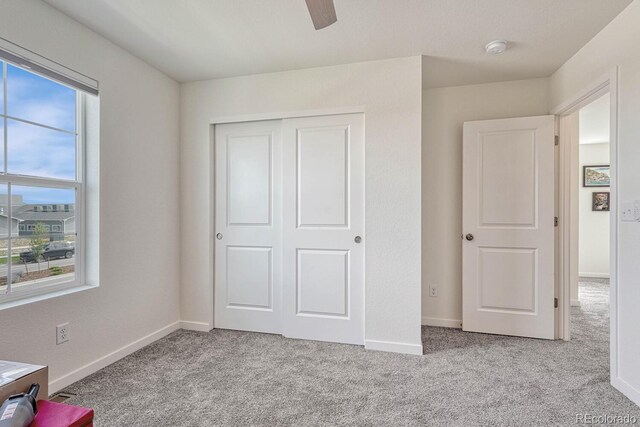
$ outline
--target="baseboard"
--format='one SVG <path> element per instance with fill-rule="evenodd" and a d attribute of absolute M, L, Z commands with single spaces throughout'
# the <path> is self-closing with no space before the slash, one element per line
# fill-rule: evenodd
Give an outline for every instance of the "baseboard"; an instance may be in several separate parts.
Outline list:
<path fill-rule="evenodd" d="M 579 300 L 577 299 L 571 299 L 570 301 L 570 305 L 573 306 L 580 306 L 581 304 Z"/>
<path fill-rule="evenodd" d="M 181 322 L 176 321 L 119 349 L 77 369 L 54 380 L 49 382 L 49 394 L 52 394 L 95 372 L 156 341 L 161 338 L 179 329 Z"/>
<path fill-rule="evenodd" d="M 610 274 L 606 273 L 596 273 L 580 272 L 578 276 L 580 278 L 604 278 L 608 279 L 610 278 Z"/>
<path fill-rule="evenodd" d="M 187 321 L 180 321 L 180 328 L 186 330 L 196 331 L 203 332 L 208 332 L 212 330 L 208 323 L 203 322 Z"/>
<path fill-rule="evenodd" d="M 371 350 L 400 353 L 415 355 L 423 355 L 423 349 L 421 344 L 413 344 L 393 342 L 370 340 L 365 340 L 365 349 Z"/>
<path fill-rule="evenodd" d="M 633 402 L 640 407 L 640 391 L 635 388 L 631 385 L 622 379 L 618 377 L 619 378 L 613 378 L 611 382 L 614 387 L 620 391 Z"/>
<path fill-rule="evenodd" d="M 462 321 L 458 319 L 452 319 L 438 318 L 426 317 L 422 316 L 422 325 L 429 326 L 441 327 L 454 328 L 461 329 L 462 325 Z"/>

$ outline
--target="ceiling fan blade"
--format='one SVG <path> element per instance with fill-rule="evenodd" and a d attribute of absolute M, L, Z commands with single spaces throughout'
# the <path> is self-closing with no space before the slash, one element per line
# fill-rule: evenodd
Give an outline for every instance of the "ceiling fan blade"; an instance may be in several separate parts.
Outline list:
<path fill-rule="evenodd" d="M 315 28 L 317 30 L 324 28 L 336 22 L 337 18 L 333 0 L 305 0 Z"/>

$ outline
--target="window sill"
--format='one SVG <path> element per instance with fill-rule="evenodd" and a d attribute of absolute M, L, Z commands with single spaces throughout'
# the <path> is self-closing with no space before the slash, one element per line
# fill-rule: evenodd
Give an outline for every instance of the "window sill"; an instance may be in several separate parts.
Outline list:
<path fill-rule="evenodd" d="M 31 296 L 27 296 L 20 298 L 4 300 L 3 296 L 0 296 L 0 311 L 33 303 L 55 298 L 62 296 L 84 291 L 98 288 L 98 285 L 87 285 L 73 286 L 74 285 L 60 289 L 52 290 L 49 292 Z"/>

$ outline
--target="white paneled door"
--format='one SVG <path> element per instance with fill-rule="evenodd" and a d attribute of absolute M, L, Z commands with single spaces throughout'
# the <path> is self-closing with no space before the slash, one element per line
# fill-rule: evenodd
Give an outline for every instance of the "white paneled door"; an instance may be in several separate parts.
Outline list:
<path fill-rule="evenodd" d="M 215 213 L 215 327 L 271 333 L 280 333 L 282 320 L 282 258 L 281 163 L 281 121 L 268 121 L 218 125 L 215 129 L 216 202 Z"/>
<path fill-rule="evenodd" d="M 283 187 L 284 249 L 283 334 L 288 337 L 357 344 L 364 344 L 364 121 L 362 114 L 353 114 L 283 120 L 283 156 L 284 162 Z"/>
<path fill-rule="evenodd" d="M 555 334 L 554 281 L 554 207 L 555 182 L 554 171 L 554 116 L 534 117 L 470 122 L 464 123 L 463 155 L 463 330 L 475 332 L 553 339 Z"/>
<path fill-rule="evenodd" d="M 216 126 L 216 251 L 215 274 L 215 327 L 284 334 L 288 337 L 357 344 L 364 344 L 364 118 L 360 113 L 222 125 Z"/>

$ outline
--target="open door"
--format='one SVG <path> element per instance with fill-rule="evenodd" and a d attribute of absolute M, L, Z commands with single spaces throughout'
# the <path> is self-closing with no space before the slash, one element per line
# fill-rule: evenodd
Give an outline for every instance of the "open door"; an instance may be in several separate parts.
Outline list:
<path fill-rule="evenodd" d="M 554 339 L 555 332 L 554 233 L 554 116 L 533 117 L 470 122 L 464 123 L 463 155 L 463 330 L 467 331 L 550 339 Z"/>

